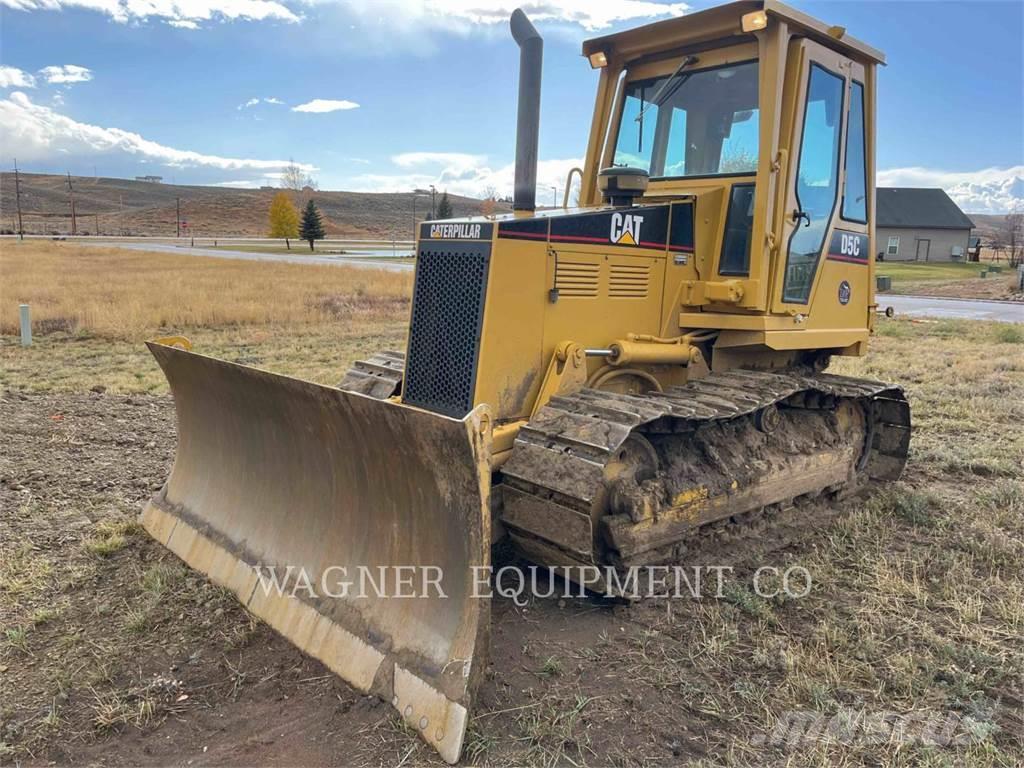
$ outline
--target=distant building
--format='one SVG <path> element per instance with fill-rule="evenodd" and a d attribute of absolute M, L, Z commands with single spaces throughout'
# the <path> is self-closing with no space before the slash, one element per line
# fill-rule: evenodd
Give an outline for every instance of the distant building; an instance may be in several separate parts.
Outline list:
<path fill-rule="evenodd" d="M 162 176 L 147 175 L 145 176 L 136 176 L 134 180 L 138 181 L 154 183 L 162 183 Z"/>
<path fill-rule="evenodd" d="M 959 208 L 942 189 L 922 188 L 881 188 L 877 189 L 876 241 L 878 249 L 884 261 L 953 261 L 966 260 L 969 248 L 973 223 Z"/>

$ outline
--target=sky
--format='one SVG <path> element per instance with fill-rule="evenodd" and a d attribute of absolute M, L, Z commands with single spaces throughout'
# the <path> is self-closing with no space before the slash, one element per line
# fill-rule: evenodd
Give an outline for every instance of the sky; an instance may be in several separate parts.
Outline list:
<path fill-rule="evenodd" d="M 539 180 L 541 202 L 561 191 L 568 169 L 582 162 L 598 76 L 579 54 L 582 40 L 711 6 L 715 3 L 642 0 L 241 0 L 0 0 L 0 167 L 35 171 L 123 177 L 152 174 L 177 183 L 253 186 L 277 183 L 282 166 L 293 159 L 326 189 L 401 191 L 430 186 L 479 197 L 493 188 L 500 196 L 512 191 L 518 51 L 508 32 L 507 17 L 517 4 L 524 8 L 545 38 Z M 935 2 L 923 0 L 897 2 L 793 0 L 791 4 L 887 52 L 888 65 L 879 74 L 877 167 L 880 186 L 943 186 L 968 213 L 1024 210 L 1024 6 L 1022 0 Z"/>

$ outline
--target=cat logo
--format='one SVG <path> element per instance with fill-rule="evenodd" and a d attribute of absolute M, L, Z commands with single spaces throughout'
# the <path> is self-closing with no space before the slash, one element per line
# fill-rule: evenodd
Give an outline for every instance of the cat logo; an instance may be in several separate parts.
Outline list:
<path fill-rule="evenodd" d="M 838 290 L 838 299 L 841 305 L 847 305 L 852 297 L 852 291 L 849 281 L 843 280 L 840 284 Z"/>
<path fill-rule="evenodd" d="M 616 212 L 611 215 L 610 239 L 612 243 L 623 245 L 637 245 L 640 240 L 640 232 L 644 217 L 639 215 Z"/>

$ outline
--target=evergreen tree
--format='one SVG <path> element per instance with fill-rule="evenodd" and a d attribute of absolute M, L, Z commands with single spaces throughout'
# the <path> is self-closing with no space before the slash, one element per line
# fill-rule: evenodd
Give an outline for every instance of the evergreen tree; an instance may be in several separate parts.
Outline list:
<path fill-rule="evenodd" d="M 269 210 L 269 217 L 270 229 L 268 236 L 272 238 L 285 238 L 287 247 L 290 251 L 290 239 L 298 238 L 299 230 L 299 217 L 296 209 L 287 193 L 279 191 L 274 197 Z"/>
<path fill-rule="evenodd" d="M 325 233 L 320 213 L 312 199 L 310 199 L 303 211 L 299 235 L 304 240 L 308 241 L 312 252 L 314 249 L 314 240 L 324 239 Z"/>
<path fill-rule="evenodd" d="M 447 191 L 443 192 L 438 204 L 435 218 L 439 220 L 449 219 L 454 217 L 451 204 L 447 195 Z"/>

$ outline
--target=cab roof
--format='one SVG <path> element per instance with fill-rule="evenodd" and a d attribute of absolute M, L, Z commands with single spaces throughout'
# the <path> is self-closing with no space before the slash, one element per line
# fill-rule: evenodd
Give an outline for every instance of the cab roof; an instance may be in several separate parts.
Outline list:
<path fill-rule="evenodd" d="M 686 46 L 729 37 L 752 37 L 741 30 L 741 19 L 745 14 L 762 10 L 770 16 L 787 22 L 796 32 L 836 50 L 853 59 L 865 63 L 885 64 L 885 57 L 882 52 L 846 34 L 843 28 L 830 26 L 806 14 L 775 0 L 741 0 L 675 18 L 645 25 L 621 32 L 588 40 L 583 43 L 583 55 L 589 57 L 592 53 L 604 52 L 608 57 L 625 61 Z"/>

